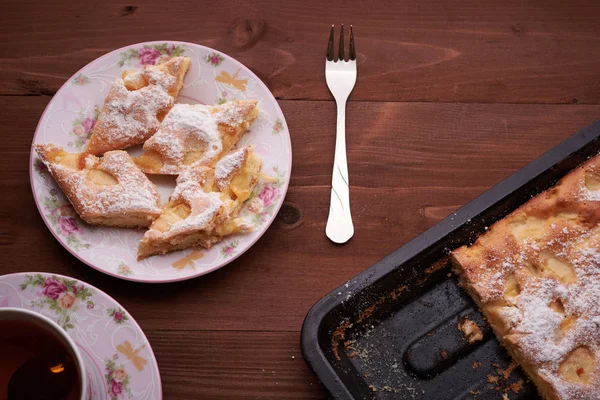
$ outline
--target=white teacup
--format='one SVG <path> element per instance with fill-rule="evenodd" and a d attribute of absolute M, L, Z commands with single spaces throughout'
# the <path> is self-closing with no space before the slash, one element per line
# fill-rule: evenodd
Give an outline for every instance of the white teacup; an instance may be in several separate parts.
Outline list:
<path fill-rule="evenodd" d="M 68 353 L 76 368 L 77 375 L 80 383 L 80 389 L 77 397 L 81 400 L 85 400 L 88 386 L 86 373 L 84 367 L 84 362 L 76 344 L 64 330 L 52 320 L 47 317 L 29 310 L 19 308 L 5 307 L 0 309 L 0 328 L 4 321 L 26 321 L 35 325 L 41 328 L 46 332 L 53 336 L 56 340 L 64 346 Z M 31 384 L 36 385 L 33 381 Z"/>

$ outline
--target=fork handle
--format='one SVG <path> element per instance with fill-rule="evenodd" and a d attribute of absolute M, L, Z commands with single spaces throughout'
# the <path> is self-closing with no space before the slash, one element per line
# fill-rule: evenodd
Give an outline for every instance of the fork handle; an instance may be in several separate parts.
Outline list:
<path fill-rule="evenodd" d="M 337 107 L 337 119 L 336 140 L 333 171 L 332 176 L 332 183 L 329 214 L 326 226 L 326 234 L 329 239 L 336 243 L 345 243 L 354 235 L 354 229 L 350 209 L 349 188 L 348 171 L 346 149 L 345 124 L 346 99 L 340 100 L 336 99 Z"/>

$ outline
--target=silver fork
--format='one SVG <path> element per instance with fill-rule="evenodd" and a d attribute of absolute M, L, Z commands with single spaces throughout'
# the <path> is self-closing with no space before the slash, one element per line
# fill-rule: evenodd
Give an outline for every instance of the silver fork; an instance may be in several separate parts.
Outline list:
<path fill-rule="evenodd" d="M 326 236 L 335 243 L 345 243 L 353 236 L 354 230 L 350 208 L 348 171 L 346 150 L 345 123 L 346 102 L 355 85 L 357 73 L 353 29 L 351 24 L 350 29 L 349 61 L 344 60 L 344 28 L 342 23 L 340 35 L 338 60 L 334 62 L 334 26 L 332 25 L 327 52 L 325 72 L 327 85 L 337 103 L 337 121 L 336 140 L 329 215 L 326 227 Z"/>

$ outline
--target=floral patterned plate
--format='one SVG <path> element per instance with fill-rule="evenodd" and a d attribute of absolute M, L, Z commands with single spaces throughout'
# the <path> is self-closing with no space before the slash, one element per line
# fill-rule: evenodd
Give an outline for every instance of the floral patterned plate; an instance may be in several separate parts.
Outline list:
<path fill-rule="evenodd" d="M 129 280 L 147 282 L 168 282 L 189 279 L 215 270 L 231 262 L 255 243 L 270 225 L 282 204 L 289 183 L 291 166 L 291 143 L 285 120 L 276 100 L 264 84 L 247 68 L 229 56 L 196 44 L 177 42 L 150 42 L 130 46 L 109 53 L 93 61 L 69 79 L 51 100 L 38 124 L 33 143 L 56 142 L 72 152 L 84 151 L 101 107 L 112 82 L 126 69 L 161 62 L 171 57 L 183 55 L 191 57 L 192 63 L 177 102 L 214 104 L 236 99 L 258 99 L 261 112 L 248 133 L 240 140 L 239 146 L 254 144 L 256 153 L 263 159 L 263 172 L 276 178 L 276 183 L 259 184 L 241 213 L 254 224 L 254 232 L 230 237 L 209 250 L 184 250 L 161 256 L 154 256 L 140 262 L 136 260 L 137 245 L 144 231 L 89 226 L 79 219 L 73 209 L 32 149 L 30 163 L 30 175 L 33 194 L 40 213 L 49 229 L 60 243 L 75 256 L 90 266 L 108 274 Z M 174 188 L 174 179 L 167 177 L 151 177 L 159 189 L 164 203 Z M 129 151 L 135 155 L 140 151 L 138 147 Z"/>
<path fill-rule="evenodd" d="M 84 362 L 89 384 L 87 398 L 93 400 L 107 400 L 162 399 L 162 390 L 158 366 L 150 345 L 141 328 L 116 301 L 100 290 L 86 283 L 68 277 L 46 273 L 19 273 L 0 276 L 0 307 L 14 307 L 26 309 L 39 313 L 53 320 L 67 332 L 78 346 Z"/>

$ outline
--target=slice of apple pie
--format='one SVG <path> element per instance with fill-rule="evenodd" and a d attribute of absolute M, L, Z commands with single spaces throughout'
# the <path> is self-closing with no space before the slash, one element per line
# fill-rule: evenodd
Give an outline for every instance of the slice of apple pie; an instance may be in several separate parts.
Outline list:
<path fill-rule="evenodd" d="M 101 158 L 87 154 L 78 154 L 68 153 L 59 146 L 54 144 L 36 144 L 34 148 L 47 167 L 51 174 L 83 220 L 90 224 L 119 227 L 147 227 L 161 214 L 160 197 L 155 186 L 135 164 L 126 151 L 109 151 Z"/>
<path fill-rule="evenodd" d="M 144 144 L 144 153 L 134 160 L 144 172 L 154 174 L 179 174 L 189 167 L 207 166 L 212 167 L 222 157 L 230 151 L 250 125 L 258 116 L 259 112 L 256 100 L 242 100 L 229 102 L 215 106 L 180 104 L 175 105 L 164 119 L 157 133 Z"/>
<path fill-rule="evenodd" d="M 460 279 L 460 283 L 477 303 L 500 341 L 533 381 L 543 399 L 599 399 L 600 392 L 600 156 L 596 156 L 573 170 L 555 186 L 535 197 L 506 217 L 494 224 L 470 246 L 464 246 L 452 252 L 454 268 Z"/>
<path fill-rule="evenodd" d="M 155 133 L 164 117 L 174 104 L 174 100 L 183 84 L 183 80 L 190 65 L 190 59 L 186 57 L 176 57 L 163 64 L 147 66 L 138 71 L 126 71 L 123 75 L 123 79 L 117 79 L 113 84 L 106 98 L 93 130 L 86 152 L 90 154 L 100 155 L 107 151 L 122 149 L 143 143 Z"/>
<path fill-rule="evenodd" d="M 252 227 L 242 218 L 238 217 L 242 204 L 249 197 L 257 183 L 262 163 L 250 146 L 225 156 L 214 169 L 202 166 L 188 169 L 178 176 L 176 187 L 163 212 L 154 222 L 141 240 L 138 251 L 138 260 L 152 255 L 165 253 L 190 247 L 200 247 L 209 248 L 230 234 L 252 231 Z"/>

